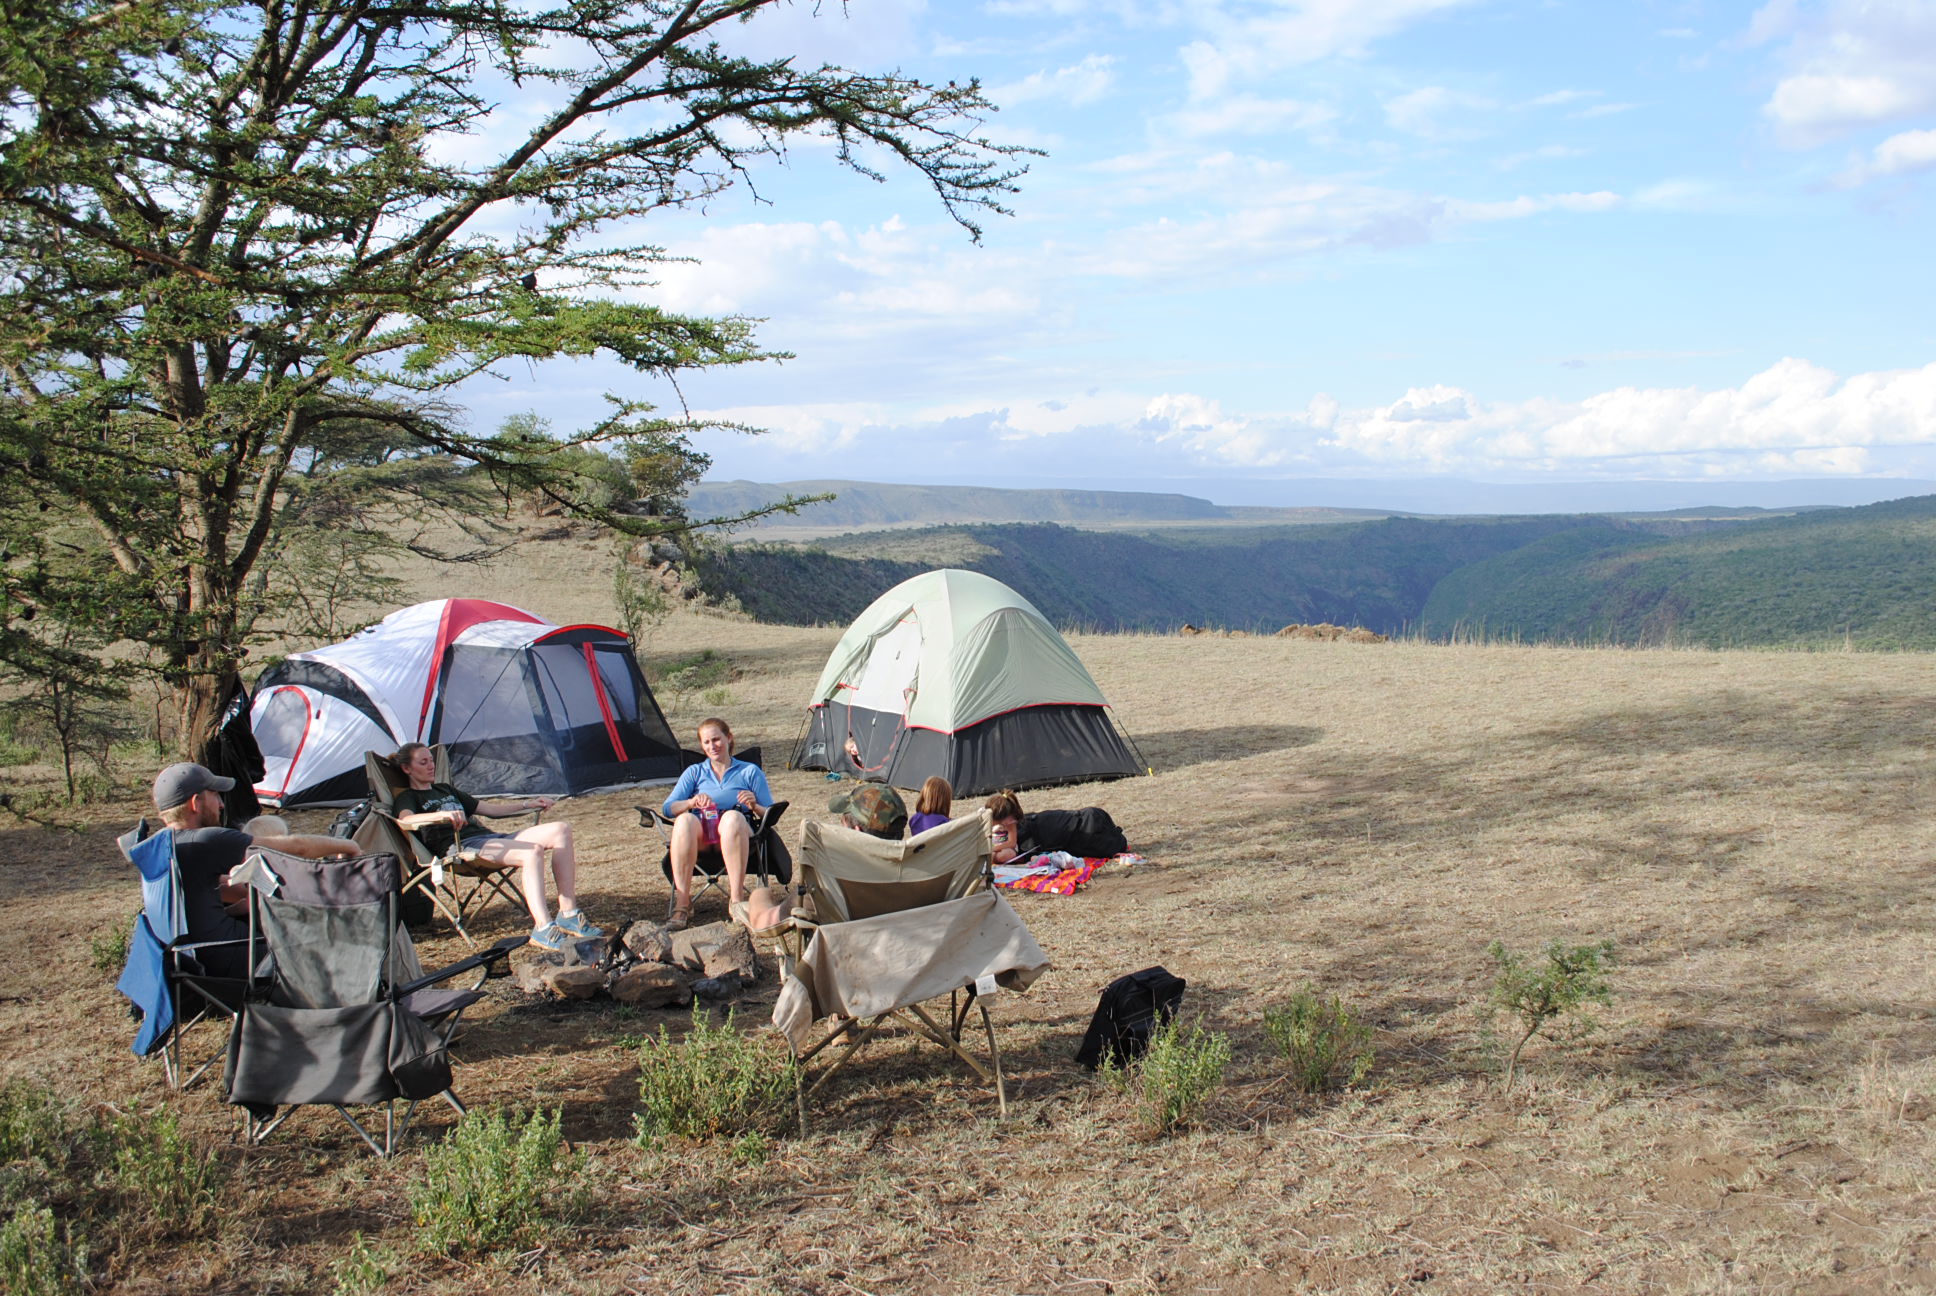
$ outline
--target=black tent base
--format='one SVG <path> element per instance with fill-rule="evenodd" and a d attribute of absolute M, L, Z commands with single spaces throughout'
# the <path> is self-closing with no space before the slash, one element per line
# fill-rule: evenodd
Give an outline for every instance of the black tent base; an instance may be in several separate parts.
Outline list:
<path fill-rule="evenodd" d="M 1043 705 L 1006 712 L 950 734 L 931 729 L 904 728 L 900 715 L 833 704 L 814 707 L 791 764 L 793 768 L 829 770 L 915 790 L 931 775 L 948 779 L 957 797 L 979 796 L 1005 789 L 1015 790 L 1127 777 L 1142 772 L 1103 707 L 1066 704 Z M 847 755 L 844 747 L 851 736 L 861 752 L 858 764 Z"/>

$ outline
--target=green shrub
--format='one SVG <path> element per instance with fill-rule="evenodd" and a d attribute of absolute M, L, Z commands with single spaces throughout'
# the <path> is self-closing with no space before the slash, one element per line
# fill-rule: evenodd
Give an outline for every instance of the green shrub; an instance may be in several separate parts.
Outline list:
<path fill-rule="evenodd" d="M 539 1110 L 521 1120 L 494 1112 L 473 1114 L 463 1120 L 445 1143 L 426 1151 L 423 1181 L 411 1191 L 412 1208 L 424 1250 L 443 1253 L 485 1253 L 531 1242 L 542 1231 L 575 1215 L 585 1200 L 583 1160 L 566 1148 L 560 1131 L 560 1113 Z"/>
<path fill-rule="evenodd" d="M 118 976 L 125 965 L 136 915 L 130 914 L 106 929 L 91 937 L 89 942 L 91 966 L 100 974 Z"/>
<path fill-rule="evenodd" d="M 1557 1040 L 1581 1038 L 1599 1026 L 1588 1010 L 1588 1004 L 1611 1005 L 1611 990 L 1605 971 L 1613 963 L 1612 941 L 1572 946 L 1554 938 L 1545 948 L 1543 957 L 1526 958 L 1509 951 L 1500 940 L 1493 941 L 1486 949 L 1498 968 L 1485 1011 L 1489 1028 L 1492 1017 L 1502 1014 L 1512 1017 L 1518 1034 L 1510 1048 L 1504 1071 L 1504 1088 L 1511 1089 L 1522 1049 L 1535 1035 Z"/>
<path fill-rule="evenodd" d="M 331 1272 L 334 1279 L 333 1296 L 372 1296 L 387 1290 L 392 1276 L 393 1258 L 386 1249 L 374 1246 L 362 1232 L 358 1231 L 353 1236 L 348 1250 L 331 1264 Z"/>
<path fill-rule="evenodd" d="M 778 1049 L 737 1031 L 730 1011 L 723 1024 L 716 1027 L 695 1003 L 690 1031 L 681 1039 L 673 1040 L 662 1023 L 656 1037 L 646 1039 L 640 1047 L 640 1109 L 634 1121 L 640 1145 L 649 1145 L 667 1134 L 695 1139 L 775 1133 L 786 1123 L 794 1082 L 794 1061 Z"/>
<path fill-rule="evenodd" d="M 1290 1080 L 1301 1092 L 1314 1093 L 1356 1085 L 1370 1072 L 1375 1056 L 1369 1045 L 1371 1031 L 1346 1008 L 1339 996 L 1321 997 L 1314 986 L 1307 985 L 1298 991 L 1285 1007 L 1266 1010 L 1264 1021 L 1266 1032 L 1290 1066 Z"/>
<path fill-rule="evenodd" d="M 1154 1031 L 1144 1055 L 1121 1067 L 1106 1062 L 1103 1077 L 1136 1099 L 1138 1120 L 1154 1135 L 1164 1135 L 1193 1123 L 1207 1101 L 1220 1088 L 1231 1051 L 1226 1037 L 1175 1017 Z"/>
<path fill-rule="evenodd" d="M 215 1222 L 217 1199 L 226 1172 L 214 1155 L 199 1150 L 181 1131 L 175 1115 L 165 1110 L 151 1116 L 134 1115 L 117 1121 L 112 1132 L 114 1146 L 113 1179 L 125 1200 L 152 1218 L 166 1236 L 205 1232 Z"/>
<path fill-rule="evenodd" d="M 63 1296 L 85 1290 L 86 1272 L 86 1245 L 73 1226 L 58 1225 L 48 1207 L 32 1201 L 20 1205 L 0 1231 L 0 1290 L 15 1296 Z"/>

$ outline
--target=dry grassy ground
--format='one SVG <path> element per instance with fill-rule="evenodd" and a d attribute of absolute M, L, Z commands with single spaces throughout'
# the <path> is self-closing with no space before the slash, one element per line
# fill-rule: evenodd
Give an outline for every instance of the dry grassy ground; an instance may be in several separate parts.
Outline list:
<path fill-rule="evenodd" d="M 359 1153 L 332 1113 L 305 1113 L 267 1147 L 245 1150 L 211 1086 L 177 1097 L 125 1048 L 130 1030 L 107 981 L 88 967 L 87 939 L 129 911 L 133 886 L 111 843 L 139 803 L 96 808 L 81 835 L 0 830 L 0 882 L 17 936 L 0 983 L 7 1074 L 39 1075 L 92 1104 L 168 1104 L 234 1168 L 218 1238 L 123 1265 L 108 1290 L 329 1292 L 332 1263 L 358 1230 L 392 1253 L 398 1291 L 639 1292 L 1874 1292 L 1936 1289 L 1929 840 L 1936 659 L 1924 656 L 1714 654 L 1335 644 L 1223 638 L 1079 637 L 1074 642 L 1156 771 L 1154 777 L 1033 794 L 1030 805 L 1107 805 L 1149 863 L 1099 878 L 1076 898 L 1015 898 L 1055 966 L 1028 994 L 998 1001 L 1013 1076 L 1009 1119 L 961 1071 L 897 1041 L 834 1086 L 807 1136 L 778 1139 L 764 1165 L 739 1165 L 722 1146 L 632 1147 L 636 1037 L 680 1015 L 531 1002 L 500 981 L 460 1059 L 459 1090 L 474 1103 L 560 1106 L 602 1189 L 590 1216 L 534 1253 L 471 1264 L 411 1254 L 407 1189 L 421 1172 L 420 1145 L 387 1166 Z M 1159 1141 L 1136 1132 L 1124 1100 L 1071 1065 L 1071 1054 L 1105 981 L 1154 962 L 1189 979 L 1187 1010 L 1233 1039 L 1230 1081 L 1197 1129 Z M 1522 1085 L 1502 1094 L 1475 1013 L 1490 980 L 1489 940 L 1529 949 L 1554 936 L 1617 942 L 1616 999 L 1599 1037 L 1570 1049 L 1533 1045 Z M 730 697 L 662 696 L 681 733 L 715 710 L 770 751 L 785 749 L 834 634 L 682 613 L 645 647 L 657 662 L 711 647 L 731 657 Z M 1345 1097 L 1299 1099 L 1282 1080 L 1259 1025 L 1263 1011 L 1307 980 L 1342 996 L 1375 1024 L 1378 1063 L 1365 1087 Z M 599 922 L 663 912 L 657 857 L 623 794 L 577 802 L 588 908 Z M 560 618 L 604 617 L 602 546 L 563 542 L 471 586 Z M 778 773 L 775 789 L 810 813 L 827 791 L 818 775 Z M 760 1022 L 775 992 L 770 978 L 741 1007 L 742 1024 Z M 460 951 L 437 938 L 426 961 Z"/>

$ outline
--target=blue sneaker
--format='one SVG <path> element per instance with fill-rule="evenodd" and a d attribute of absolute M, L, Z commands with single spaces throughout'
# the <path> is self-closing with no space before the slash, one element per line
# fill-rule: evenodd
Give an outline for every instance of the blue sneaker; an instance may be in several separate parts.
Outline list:
<path fill-rule="evenodd" d="M 529 942 L 532 946 L 546 950 L 560 952 L 567 950 L 576 937 L 554 921 L 532 931 L 529 936 Z"/>
<path fill-rule="evenodd" d="M 603 929 L 589 923 L 584 916 L 581 910 L 574 910 L 569 913 L 560 914 L 551 925 L 578 939 L 587 939 L 603 937 L 605 933 Z"/>

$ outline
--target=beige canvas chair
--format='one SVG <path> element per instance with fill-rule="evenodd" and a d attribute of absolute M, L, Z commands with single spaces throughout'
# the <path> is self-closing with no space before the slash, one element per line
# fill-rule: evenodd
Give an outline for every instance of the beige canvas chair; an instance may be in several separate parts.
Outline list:
<path fill-rule="evenodd" d="M 998 987 L 1021 992 L 1049 966 L 1048 959 L 1008 901 L 989 887 L 986 811 L 903 841 L 884 841 L 837 825 L 809 822 L 802 832 L 796 907 L 773 1022 L 786 1037 L 801 1069 L 800 1116 L 804 1128 L 806 1099 L 892 1021 L 897 1022 L 955 1055 L 996 1090 L 1000 1111 L 1006 1113 L 1005 1080 L 988 1001 Z M 967 1019 L 978 1009 L 988 1054 L 978 1058 L 962 1040 Z M 835 1042 L 845 1045 L 838 1056 L 815 1071 L 808 1065 Z"/>
<path fill-rule="evenodd" d="M 396 823 L 396 796 L 409 785 L 407 778 L 388 756 L 366 751 L 365 763 L 372 799 L 371 811 L 353 838 L 364 851 L 390 851 L 403 861 L 403 892 L 422 889 L 471 947 L 478 945 L 466 925 L 496 899 L 502 899 L 522 914 L 525 903 L 514 879 L 518 866 L 485 860 L 455 842 L 451 851 L 441 856 L 430 850 L 417 834 Z M 448 759 L 444 746 L 432 747 L 436 762 L 435 781 L 448 782 Z"/>

